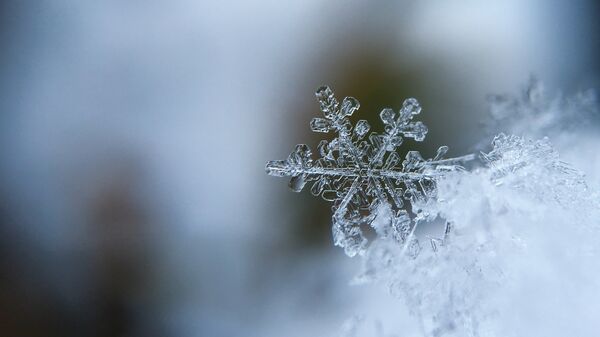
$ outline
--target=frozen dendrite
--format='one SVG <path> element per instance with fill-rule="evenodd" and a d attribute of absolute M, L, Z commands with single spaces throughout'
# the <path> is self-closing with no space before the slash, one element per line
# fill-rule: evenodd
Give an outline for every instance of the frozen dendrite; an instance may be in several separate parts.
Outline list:
<path fill-rule="evenodd" d="M 390 221 L 374 228 L 380 237 L 391 237 L 402 244 L 414 257 L 419 252 L 419 244 L 413 233 L 419 222 L 427 219 L 429 214 L 420 211 L 417 205 L 425 203 L 435 197 L 436 180 L 445 173 L 462 169 L 459 163 L 472 159 L 472 155 L 448 159 L 443 158 L 449 147 L 443 146 L 438 149 L 435 158 L 425 160 L 418 151 L 409 151 L 403 161 L 396 150 L 406 138 L 423 141 L 429 129 L 420 121 L 413 121 L 413 117 L 421 112 L 420 104 L 413 98 L 406 99 L 398 113 L 388 107 L 379 113 L 384 126 L 384 133 L 369 133 L 370 127 L 366 120 L 359 120 L 354 127 L 348 118 L 359 108 L 359 102 L 354 98 L 346 96 L 340 104 L 329 87 L 318 88 L 316 93 L 324 118 L 318 117 L 313 119 L 310 124 L 312 131 L 325 133 L 334 132 L 337 136 L 331 140 L 322 140 L 318 147 L 319 158 L 314 161 L 310 148 L 304 144 L 299 144 L 286 160 L 269 161 L 266 166 L 267 173 L 274 176 L 290 176 L 290 188 L 299 193 L 307 183 L 312 183 L 311 193 L 333 203 L 332 230 L 335 245 L 343 247 L 349 256 L 364 252 L 367 242 L 361 226 L 372 224 L 380 209 L 390 210 Z"/>
<path fill-rule="evenodd" d="M 506 135 L 501 133 L 492 141 L 493 149 L 490 153 L 482 153 L 482 158 L 489 167 L 492 181 L 497 185 L 510 184 L 513 188 L 522 189 L 530 185 L 530 180 L 537 181 L 536 192 L 537 196 L 548 195 L 555 197 L 565 197 L 564 189 L 586 193 L 587 188 L 583 174 L 576 170 L 566 163 L 560 160 L 558 154 L 551 145 L 548 138 L 536 141 L 512 135 Z M 567 200 L 556 200 L 562 204 L 575 200 L 575 197 Z M 539 188 L 542 183 L 544 188 Z"/>

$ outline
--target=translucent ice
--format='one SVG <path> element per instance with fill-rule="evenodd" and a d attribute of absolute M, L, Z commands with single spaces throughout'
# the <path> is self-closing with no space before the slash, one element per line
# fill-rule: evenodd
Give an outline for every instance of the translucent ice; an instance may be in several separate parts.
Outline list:
<path fill-rule="evenodd" d="M 311 193 L 334 203 L 332 221 L 333 238 L 336 245 L 344 248 L 346 253 L 351 256 L 364 252 L 368 242 L 360 225 L 371 225 L 382 204 L 388 208 L 391 219 L 385 229 L 379 228 L 378 232 L 385 236 L 391 236 L 416 254 L 419 243 L 412 233 L 422 218 L 410 212 L 412 203 L 422 202 L 435 197 L 435 180 L 447 172 L 463 169 L 459 163 L 472 159 L 472 155 L 448 159 L 442 159 L 448 148 L 444 146 L 440 147 L 434 159 L 424 159 L 418 151 L 409 151 L 404 160 L 400 159 L 397 149 L 407 137 L 418 141 L 424 141 L 428 128 L 421 121 L 412 121 L 413 117 L 422 111 L 417 99 L 412 98 L 406 99 L 398 113 L 388 107 L 379 113 L 384 126 L 384 132 L 380 134 L 373 132 L 367 137 L 371 128 L 366 121 L 360 119 L 354 127 L 348 118 L 361 106 L 355 98 L 347 97 L 340 104 L 329 87 L 323 86 L 316 93 L 323 116 L 314 118 L 309 125 L 314 132 L 336 132 L 336 137 L 328 141 L 323 139 L 317 148 L 321 158 L 313 160 L 308 145 L 298 145 L 286 160 L 269 161 L 265 168 L 269 175 L 291 177 L 290 186 L 297 193 L 308 183 L 312 183 Z"/>

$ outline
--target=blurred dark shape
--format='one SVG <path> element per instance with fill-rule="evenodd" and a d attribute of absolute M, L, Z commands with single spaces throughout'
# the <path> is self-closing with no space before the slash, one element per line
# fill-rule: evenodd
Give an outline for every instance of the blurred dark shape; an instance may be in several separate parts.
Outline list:
<path fill-rule="evenodd" d="M 132 329 L 136 326 L 135 317 L 135 295 L 143 290 L 144 279 L 149 277 L 148 273 L 152 270 L 152 263 L 149 259 L 148 253 L 151 249 L 148 234 L 149 217 L 139 205 L 139 200 L 134 196 L 135 186 L 135 179 L 138 173 L 129 166 L 119 170 L 91 196 L 89 208 L 91 227 L 90 234 L 94 250 L 91 254 L 98 260 L 93 277 L 96 283 L 96 287 L 92 301 L 98 308 L 98 328 L 95 332 L 100 336 L 129 336 L 134 335 Z"/>
<path fill-rule="evenodd" d="M 140 327 L 143 308 L 141 302 L 148 294 L 148 285 L 155 269 L 152 258 L 153 246 L 151 213 L 138 194 L 141 174 L 137 162 L 120 157 L 107 163 L 98 163 L 99 172 L 78 172 L 85 178 L 75 190 L 77 198 L 84 199 L 80 225 L 84 227 L 86 235 L 72 246 L 58 247 L 48 252 L 36 251 L 35 244 L 21 242 L 14 230 L 20 226 L 3 211 L 2 222 L 0 276 L 0 318 L 2 331 L 11 336 L 139 336 L 141 328 L 147 328 L 149 322 L 144 322 L 144 327 Z M 46 254 L 45 260 L 52 263 L 41 268 L 36 260 L 36 254 Z M 63 285 L 48 283 L 47 273 L 56 274 L 49 279 L 55 278 Z M 155 327 L 154 332 L 158 333 L 160 327 Z M 25 241 L 31 238 L 20 238 Z"/>

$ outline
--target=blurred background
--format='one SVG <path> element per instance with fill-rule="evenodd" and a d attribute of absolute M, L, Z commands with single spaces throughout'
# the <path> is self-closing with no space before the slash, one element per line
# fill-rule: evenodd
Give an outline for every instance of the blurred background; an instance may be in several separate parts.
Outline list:
<path fill-rule="evenodd" d="M 323 135 L 310 133 L 308 121 L 320 113 L 312 92 L 322 84 L 330 85 L 339 96 L 354 96 L 362 103 L 355 119 L 368 119 L 375 130 L 379 129 L 378 112 L 385 107 L 399 108 L 405 97 L 417 97 L 424 108 L 420 118 L 430 129 L 425 143 L 409 145 L 430 157 L 439 145 L 450 145 L 450 156 L 470 152 L 486 135 L 480 124 L 487 117 L 486 94 L 519 91 L 533 73 L 551 87 L 569 92 L 598 87 L 600 71 L 598 23 L 599 5 L 594 1 L 430 1 L 352 0 L 226 1 L 158 0 L 52 1 L 0 1 L 0 313 L 0 334 L 13 336 L 334 336 L 348 318 L 367 313 L 389 318 L 409 330 L 414 327 L 401 306 L 380 290 L 349 284 L 359 265 L 331 244 L 330 205 L 305 193 L 290 193 L 286 181 L 265 175 L 265 161 L 285 158 L 297 143 L 307 143 L 314 149 Z"/>

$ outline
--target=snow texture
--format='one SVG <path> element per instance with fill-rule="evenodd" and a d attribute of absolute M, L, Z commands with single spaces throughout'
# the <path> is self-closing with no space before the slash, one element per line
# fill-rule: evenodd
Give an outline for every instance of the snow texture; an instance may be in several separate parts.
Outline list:
<path fill-rule="evenodd" d="M 572 95 L 566 95 L 559 93 L 555 95 L 549 94 L 543 83 L 535 77 L 531 77 L 524 89 L 517 95 L 504 94 L 488 96 L 489 112 L 490 117 L 485 123 L 489 133 L 494 134 L 499 131 L 506 132 L 519 136 L 541 137 L 562 135 L 566 132 L 574 132 L 585 128 L 598 118 L 598 107 L 596 93 L 593 89 L 585 90 Z"/>
<path fill-rule="evenodd" d="M 334 204 L 334 235 L 336 244 L 344 247 L 349 254 L 363 253 L 363 270 L 355 282 L 384 284 L 392 294 L 403 301 L 419 326 L 421 336 L 591 336 L 600 331 L 597 315 L 600 310 L 600 245 L 600 196 L 581 171 L 562 160 L 550 139 L 556 139 L 562 147 L 587 139 L 598 140 L 581 131 L 591 127 L 583 121 L 592 119 L 596 106 L 590 92 L 569 98 L 549 98 L 539 94 L 541 86 L 535 80 L 521 97 L 494 98 L 491 108 L 495 130 L 502 129 L 515 134 L 500 133 L 494 137 L 490 148 L 479 155 L 479 166 L 467 172 L 459 163 L 472 157 L 441 159 L 447 148 L 442 147 L 435 158 L 425 161 L 418 153 L 410 152 L 400 167 L 395 150 L 405 137 L 423 140 L 426 128 L 411 120 L 420 110 L 414 99 L 407 100 L 397 117 L 387 109 L 380 114 L 386 126 L 385 135 L 372 134 L 368 141 L 362 141 L 369 127 L 350 127 L 347 116 L 359 107 L 355 99 L 346 98 L 339 111 L 330 89 L 323 88 L 317 93 L 326 118 L 311 122 L 314 131 L 337 131 L 338 138 L 321 144 L 321 158 L 313 163 L 306 145 L 299 145 L 287 160 L 267 163 L 267 171 L 273 175 L 292 176 L 291 187 L 299 191 L 306 182 L 314 180 L 313 193 L 319 195 L 332 193 Z M 418 224 L 436 224 L 445 223 L 441 236 L 428 237 L 432 249 L 421 249 L 415 230 Z M 361 320 L 352 320 L 345 326 L 346 336 L 383 336 L 365 327 L 369 317 L 361 316 Z M 367 246 L 359 227 L 364 222 L 375 229 L 377 237 Z M 578 159 L 586 163 L 586 156 Z"/>
<path fill-rule="evenodd" d="M 453 225 L 446 238 L 435 250 L 425 250 L 416 258 L 411 258 L 389 240 L 377 240 L 366 254 L 364 271 L 357 282 L 382 282 L 397 296 L 404 300 L 410 310 L 420 321 L 423 336 L 507 336 L 536 335 L 540 331 L 547 331 L 546 335 L 581 335 L 597 324 L 591 317 L 600 307 L 595 303 L 587 303 L 586 297 L 598 298 L 595 290 L 599 284 L 597 255 L 598 223 L 600 212 L 597 195 L 590 193 L 580 173 L 561 161 L 547 139 L 537 141 L 501 134 L 493 139 L 493 149 L 481 156 L 485 166 L 472 172 L 456 172 L 438 180 L 438 202 L 429 204 L 428 212 L 441 216 Z M 541 318 L 548 318 L 561 312 L 560 306 L 544 307 L 549 300 L 570 308 L 579 319 L 584 325 L 564 327 L 565 321 L 543 322 Z M 534 302 L 528 302 L 525 298 L 532 289 L 537 289 L 528 297 Z M 530 330 L 532 324 L 544 327 Z M 572 294 L 579 287 L 585 291 Z"/>

